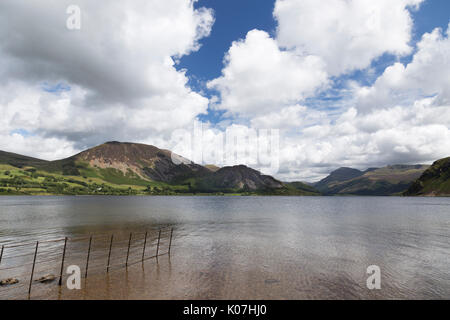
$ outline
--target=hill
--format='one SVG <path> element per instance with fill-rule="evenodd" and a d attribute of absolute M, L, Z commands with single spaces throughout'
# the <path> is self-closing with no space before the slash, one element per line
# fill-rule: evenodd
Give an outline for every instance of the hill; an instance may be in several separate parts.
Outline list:
<path fill-rule="evenodd" d="M 429 169 L 424 172 L 420 178 L 415 181 L 412 185 L 405 193 L 406 196 L 450 196 L 450 157 L 436 161 Z"/>
<path fill-rule="evenodd" d="M 336 183 L 347 181 L 358 177 L 363 175 L 365 173 L 361 171 L 356 169 L 343 167 L 331 172 L 328 176 L 317 183 L 313 186 L 318 190 L 319 190 L 323 192 L 327 192 L 330 186 L 331 186 Z"/>
<path fill-rule="evenodd" d="M 42 160 L 35 158 L 30 157 L 17 154 L 3 151 L 0 150 L 0 163 L 4 164 L 8 164 L 19 168 L 26 166 L 41 166 L 45 165 L 49 163 L 49 161 Z"/>
<path fill-rule="evenodd" d="M 364 171 L 348 168 L 341 168 L 332 173 L 326 178 L 315 184 L 314 187 L 324 194 L 329 195 L 348 195 L 385 196 L 398 194 L 403 192 L 409 188 L 409 186 L 430 166 L 422 165 L 394 165 L 381 168 L 372 168 Z"/>
<path fill-rule="evenodd" d="M 151 145 L 132 143 L 108 142 L 99 146 L 89 149 L 78 154 L 73 157 L 76 169 L 80 169 L 80 173 L 89 172 L 89 168 L 94 168 L 98 171 L 103 172 L 103 177 L 107 179 L 112 175 L 120 176 L 120 173 L 126 177 L 170 183 L 181 181 L 190 177 L 206 175 L 211 171 L 202 166 L 192 163 L 187 159 L 175 154 L 168 150 L 163 150 Z"/>

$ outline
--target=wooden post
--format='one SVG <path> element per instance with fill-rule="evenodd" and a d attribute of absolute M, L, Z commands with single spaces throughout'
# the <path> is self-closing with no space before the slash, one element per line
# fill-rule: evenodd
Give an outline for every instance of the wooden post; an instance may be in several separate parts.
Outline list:
<path fill-rule="evenodd" d="M 129 241 L 128 246 L 126 261 L 126 268 L 128 265 L 129 255 L 131 243 L 132 237 L 132 233 L 130 233 Z"/>
<path fill-rule="evenodd" d="M 107 270 L 107 272 L 109 272 L 110 265 L 111 249 L 112 251 L 113 237 L 114 235 L 111 236 L 110 245 L 108 257 Z"/>
<path fill-rule="evenodd" d="M 87 256 L 85 272 L 85 278 L 87 278 L 88 274 L 88 270 L 90 254 L 92 241 L 92 235 L 91 235 L 89 240 L 89 244 Z"/>
<path fill-rule="evenodd" d="M 173 228 L 171 228 L 170 238 L 169 245 L 168 253 L 170 256 L 171 250 L 172 239 L 173 233 Z"/>
<path fill-rule="evenodd" d="M 59 286 L 63 285 L 62 284 L 62 279 L 63 275 L 64 265 L 66 250 L 67 242 L 68 238 L 66 236 L 64 242 L 64 247 L 63 252 L 61 266 L 60 273 Z"/>
<path fill-rule="evenodd" d="M 158 257 L 159 253 L 160 240 L 161 234 L 161 229 L 159 229 L 159 232 L 157 246 L 156 257 Z"/>
<path fill-rule="evenodd" d="M 0 255 L 0 265 L 1 263 L 4 250 L 4 245 L 2 245 Z"/>
<path fill-rule="evenodd" d="M 142 261 L 144 261 L 145 255 L 146 246 L 147 238 L 148 231 L 146 231 L 145 235 L 144 244 L 143 248 Z M 0 261 L 1 263 L 1 258 Z"/>
<path fill-rule="evenodd" d="M 35 266 L 37 255 L 39 243 L 39 241 L 37 241 L 36 244 L 34 257 L 33 262 L 31 275 L 30 280 L 28 293 L 29 297 L 31 293 L 31 288 L 33 280 L 34 270 L 35 270 Z"/>

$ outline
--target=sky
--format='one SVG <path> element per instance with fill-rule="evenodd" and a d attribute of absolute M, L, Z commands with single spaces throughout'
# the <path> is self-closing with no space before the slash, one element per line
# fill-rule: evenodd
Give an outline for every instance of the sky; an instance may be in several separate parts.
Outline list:
<path fill-rule="evenodd" d="M 228 134 L 244 135 L 256 132 L 258 138 L 245 148 L 257 155 L 256 159 L 244 156 L 236 160 L 287 181 L 316 181 L 341 166 L 363 169 L 394 164 L 429 163 L 450 155 L 450 2 L 445 0 L 239 0 L 166 0 L 135 0 L 116 2 L 77 0 L 1 0 L 0 5 L 0 149 L 50 160 L 60 159 L 110 140 L 146 143 L 172 150 L 199 163 L 239 164 L 227 161 L 223 143 Z M 269 142 L 263 130 L 277 134 L 276 166 L 268 168 L 258 153 L 260 146 Z M 80 9 L 80 29 L 67 29 L 67 19 L 73 16 L 65 10 L 73 4 Z M 200 127 L 201 142 L 194 135 Z M 197 153 L 201 144 L 203 157 Z"/>

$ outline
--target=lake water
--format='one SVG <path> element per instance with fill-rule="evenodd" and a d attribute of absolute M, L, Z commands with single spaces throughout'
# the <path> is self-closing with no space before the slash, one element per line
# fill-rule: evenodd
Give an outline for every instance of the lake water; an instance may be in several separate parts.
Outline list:
<path fill-rule="evenodd" d="M 92 261 L 92 273 L 82 284 L 82 290 L 69 291 L 54 284 L 34 284 L 31 298 L 47 299 L 308 299 L 450 299 L 450 198 L 352 197 L 94 197 L 0 197 L 0 245 L 10 245 L 30 241 L 29 248 L 11 248 L 6 250 L 0 266 L 0 280 L 14 275 L 14 264 L 30 265 L 35 242 L 66 237 L 73 239 L 93 234 L 97 236 Z M 117 241 L 126 247 L 129 232 L 134 232 L 131 253 L 134 260 L 139 259 L 143 241 L 143 232 L 165 226 L 174 227 L 172 252 L 170 256 L 166 255 L 124 268 L 119 268 L 105 275 L 103 264 L 107 250 L 109 235 L 114 233 Z M 19 285 L 0 288 L 0 299 L 25 299 L 30 275 L 21 275 Z M 366 288 L 367 268 L 372 264 L 381 268 L 381 290 L 370 290 Z M 51 246 L 42 248 L 38 260 L 49 260 L 48 264 L 54 267 L 53 273 L 58 274 L 60 251 L 55 254 Z M 81 242 L 68 248 L 69 259 L 84 261 L 85 243 Z M 153 232 L 147 249 L 153 252 L 156 239 Z M 166 250 L 168 238 L 166 233 L 160 250 Z M 46 273 L 43 268 L 38 275 Z"/>

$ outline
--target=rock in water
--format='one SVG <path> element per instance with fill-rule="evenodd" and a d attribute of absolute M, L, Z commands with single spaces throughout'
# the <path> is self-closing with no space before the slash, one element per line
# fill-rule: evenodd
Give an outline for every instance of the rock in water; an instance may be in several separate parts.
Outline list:
<path fill-rule="evenodd" d="M 0 282 L 1 287 L 2 286 L 13 285 L 19 283 L 19 280 L 15 278 L 10 278 L 2 280 Z"/>
<path fill-rule="evenodd" d="M 57 277 L 56 276 L 51 274 L 52 275 L 47 275 L 35 280 L 36 282 L 45 283 L 53 282 Z"/>

